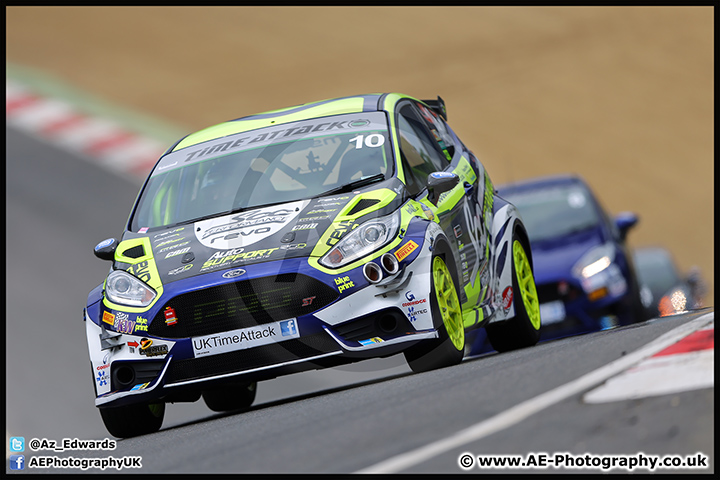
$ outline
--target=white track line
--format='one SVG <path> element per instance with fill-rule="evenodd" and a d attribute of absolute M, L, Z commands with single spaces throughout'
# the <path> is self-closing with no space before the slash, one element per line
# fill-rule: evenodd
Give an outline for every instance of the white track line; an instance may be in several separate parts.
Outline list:
<path fill-rule="evenodd" d="M 414 450 L 391 458 L 361 470 L 355 473 L 395 473 L 424 462 L 440 454 L 485 437 L 514 425 L 540 411 L 598 384 L 644 359 L 653 355 L 714 320 L 714 311 L 697 318 L 670 331 L 643 347 L 579 378 L 540 395 L 525 401 L 488 419 L 478 423 L 453 435 Z"/>

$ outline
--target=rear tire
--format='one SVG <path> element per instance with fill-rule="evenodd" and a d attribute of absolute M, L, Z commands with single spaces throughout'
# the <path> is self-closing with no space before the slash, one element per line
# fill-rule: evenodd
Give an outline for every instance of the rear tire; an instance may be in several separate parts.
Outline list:
<path fill-rule="evenodd" d="M 495 323 L 491 323 L 486 326 L 486 333 L 492 347 L 499 352 L 503 352 L 536 345 L 540 338 L 540 319 L 539 302 L 532 270 L 526 252 L 526 247 L 518 235 L 514 232 L 512 248 L 513 253 L 512 260 L 512 274 L 513 302 L 516 316 L 511 319 Z"/>
<path fill-rule="evenodd" d="M 106 408 L 100 408 L 100 413 L 106 428 L 111 435 L 120 438 L 128 438 L 156 432 L 161 428 L 165 411 L 165 402 L 158 403 L 129 405 L 120 407 Z"/>
<path fill-rule="evenodd" d="M 227 385 L 202 392 L 203 400 L 210 409 L 216 412 L 224 412 L 241 410 L 249 408 L 255 399 L 257 390 L 257 382 Z"/>
<path fill-rule="evenodd" d="M 433 323 L 438 326 L 439 339 L 425 340 L 405 351 L 404 356 L 412 371 L 418 373 L 459 364 L 462 360 L 464 355 L 465 341 L 464 328 L 461 308 L 458 296 L 456 283 L 442 256 L 434 255 L 431 262 L 432 276 L 430 300 Z"/>

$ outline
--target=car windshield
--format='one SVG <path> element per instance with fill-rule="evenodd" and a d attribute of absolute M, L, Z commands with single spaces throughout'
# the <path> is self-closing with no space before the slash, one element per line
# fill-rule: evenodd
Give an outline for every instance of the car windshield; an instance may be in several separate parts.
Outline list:
<path fill-rule="evenodd" d="M 524 191 L 520 190 L 505 192 L 500 188 L 500 194 L 518 208 L 529 236 L 530 242 L 535 242 L 564 236 L 591 228 L 599 223 L 599 216 L 589 192 L 585 189 L 577 185 L 568 185 L 560 186 L 556 185 Z"/>
<path fill-rule="evenodd" d="M 369 181 L 389 178 L 394 172 L 386 117 L 381 111 L 318 118 L 274 126 L 231 135 L 181 149 L 165 156 L 156 166 L 140 198 L 131 223 L 131 230 L 168 226 L 260 206 L 294 201 L 318 196 L 348 184 L 371 177 Z"/>

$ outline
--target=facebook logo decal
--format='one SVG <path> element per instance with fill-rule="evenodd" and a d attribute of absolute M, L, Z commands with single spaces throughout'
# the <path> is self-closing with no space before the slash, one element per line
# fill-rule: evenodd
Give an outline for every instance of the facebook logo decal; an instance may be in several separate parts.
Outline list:
<path fill-rule="evenodd" d="M 296 336 L 298 335 L 296 323 L 295 319 L 290 319 L 292 320 L 288 320 L 280 322 L 280 329 L 283 336 Z"/>
<path fill-rule="evenodd" d="M 24 459 L 24 455 L 11 455 L 9 461 L 9 465 L 11 470 L 23 470 L 25 461 Z"/>
<path fill-rule="evenodd" d="M 11 437 L 10 440 L 10 450 L 14 452 L 23 452 L 25 448 L 25 446 L 24 448 L 25 442 L 24 437 Z"/>

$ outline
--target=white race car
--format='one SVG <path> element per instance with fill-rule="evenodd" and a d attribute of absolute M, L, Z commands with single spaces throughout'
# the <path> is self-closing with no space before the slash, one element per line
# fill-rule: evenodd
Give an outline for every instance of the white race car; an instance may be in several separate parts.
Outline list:
<path fill-rule="evenodd" d="M 208 128 L 182 138 L 159 159 L 137 198 L 121 239 L 107 239 L 94 248 L 97 257 L 113 262 L 106 280 L 90 292 L 84 314 L 98 407 L 109 433 L 124 438 L 159 430 L 167 402 L 204 400 L 213 411 L 243 410 L 253 403 L 258 381 L 309 369 L 318 369 L 402 352 L 413 371 L 420 372 L 460 363 L 464 356 L 466 331 L 484 326 L 495 350 L 504 351 L 533 345 L 539 340 L 540 316 L 527 234 L 516 208 L 495 194 L 488 172 L 447 125 L 443 99 L 423 101 L 393 92 L 332 99 L 244 117 Z"/>

